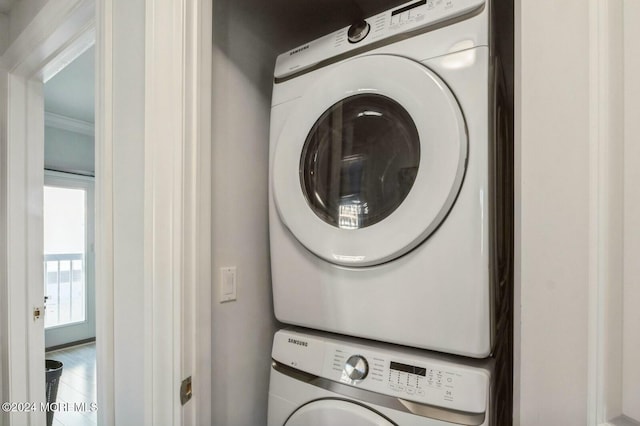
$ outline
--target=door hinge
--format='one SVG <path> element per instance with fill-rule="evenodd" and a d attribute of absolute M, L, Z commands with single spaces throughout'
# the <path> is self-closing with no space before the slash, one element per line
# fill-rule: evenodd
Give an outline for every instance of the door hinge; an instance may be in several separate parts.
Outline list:
<path fill-rule="evenodd" d="M 191 399 L 192 395 L 192 380 L 191 376 L 190 376 L 185 379 L 182 382 L 180 390 L 180 400 L 182 405 L 184 405 Z"/>

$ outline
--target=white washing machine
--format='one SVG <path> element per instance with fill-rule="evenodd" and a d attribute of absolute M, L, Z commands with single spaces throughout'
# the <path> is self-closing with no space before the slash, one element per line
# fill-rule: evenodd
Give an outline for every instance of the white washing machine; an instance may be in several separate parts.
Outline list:
<path fill-rule="evenodd" d="M 492 107 L 489 36 L 489 4 L 484 0 L 418 0 L 392 9 L 277 56 L 272 104 L 270 144 L 270 242 L 275 315 L 281 322 L 344 334 L 478 358 L 487 357 L 492 351 L 492 256 L 494 221 L 491 157 L 493 148 L 490 123 Z"/>
<path fill-rule="evenodd" d="M 468 360 L 461 363 L 460 358 L 434 355 L 430 352 L 404 348 L 386 344 L 373 344 L 369 341 L 307 331 L 281 330 L 275 334 L 272 354 L 273 360 L 270 379 L 268 417 L 268 426 L 381 426 L 400 425 L 404 426 L 491 425 L 493 416 L 490 411 L 492 365 L 490 361 Z"/>

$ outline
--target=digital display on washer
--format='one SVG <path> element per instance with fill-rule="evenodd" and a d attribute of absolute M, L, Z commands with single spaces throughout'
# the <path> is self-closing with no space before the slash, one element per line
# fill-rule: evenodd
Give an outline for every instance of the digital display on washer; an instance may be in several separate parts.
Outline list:
<path fill-rule="evenodd" d="M 390 364 L 390 369 L 394 370 L 422 376 L 426 378 L 426 368 L 417 367 L 391 361 Z"/>
<path fill-rule="evenodd" d="M 427 4 L 427 0 L 422 0 L 417 2 L 403 7 L 392 12 L 391 15 L 392 17 L 396 15 L 407 11 L 419 6 Z"/>

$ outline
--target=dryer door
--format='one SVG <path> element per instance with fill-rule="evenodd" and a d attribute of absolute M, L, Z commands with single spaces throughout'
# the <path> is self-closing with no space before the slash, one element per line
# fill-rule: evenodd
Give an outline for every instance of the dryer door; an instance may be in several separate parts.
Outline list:
<path fill-rule="evenodd" d="M 336 264 L 355 267 L 375 265 L 397 258 L 415 247 L 435 232 L 453 205 L 463 181 L 468 149 L 467 132 L 462 112 L 453 94 L 437 75 L 420 63 L 393 55 L 369 55 L 355 58 L 336 65 L 305 92 L 277 139 L 273 160 L 272 189 L 280 219 L 300 243 L 319 257 Z"/>
<path fill-rule="evenodd" d="M 362 405 L 338 399 L 324 399 L 311 402 L 301 407 L 290 416 L 285 423 L 285 426 L 317 426 L 338 425 L 361 426 L 394 426 L 395 423 L 390 422 L 387 418 L 376 412 Z"/>

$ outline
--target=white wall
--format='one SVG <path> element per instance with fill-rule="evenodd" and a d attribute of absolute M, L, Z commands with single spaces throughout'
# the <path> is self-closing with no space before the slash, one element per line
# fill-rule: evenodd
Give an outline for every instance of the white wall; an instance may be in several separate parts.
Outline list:
<path fill-rule="evenodd" d="M 272 306 L 268 240 L 268 166 L 269 124 L 271 85 L 275 53 L 266 40 L 267 36 L 246 23 L 251 20 L 242 14 L 233 0 L 214 1 L 213 85 L 212 132 L 212 269 L 213 294 L 212 315 L 212 365 L 213 385 L 212 412 L 214 425 L 260 425 L 266 423 L 268 382 L 271 360 L 270 351 L 275 324 Z M 220 280 L 219 268 L 225 266 L 237 266 L 237 301 L 220 304 L 218 300 Z"/>
<path fill-rule="evenodd" d="M 5 13 L 0 13 L 0 56 L 2 55 L 8 46 L 9 36 L 9 20 L 8 15 L 4 14 Z"/>
<path fill-rule="evenodd" d="M 624 195 L 625 199 L 624 218 L 624 300 L 623 335 L 623 413 L 640 423 L 640 267 L 640 193 L 638 186 L 640 179 L 640 118 L 640 44 L 640 2 L 633 0 L 624 0 L 624 86 L 625 96 L 624 133 L 625 137 L 624 152 Z"/>
<path fill-rule="evenodd" d="M 587 424 L 587 405 L 590 243 L 590 89 L 589 2 L 582 0 L 541 0 L 533 2 L 516 0 L 516 129 L 516 272 L 516 335 L 515 395 L 516 425 L 546 425 L 583 426 Z"/>
<path fill-rule="evenodd" d="M 36 15 L 49 0 L 18 0 L 20 1 L 15 1 L 9 14 L 9 24 L 8 45 L 10 45 L 22 32 Z"/>
<path fill-rule="evenodd" d="M 94 137 L 53 127 L 45 126 L 45 168 L 54 170 L 90 174 L 94 174 L 95 168 L 94 162 L 95 156 L 95 150 Z"/>

